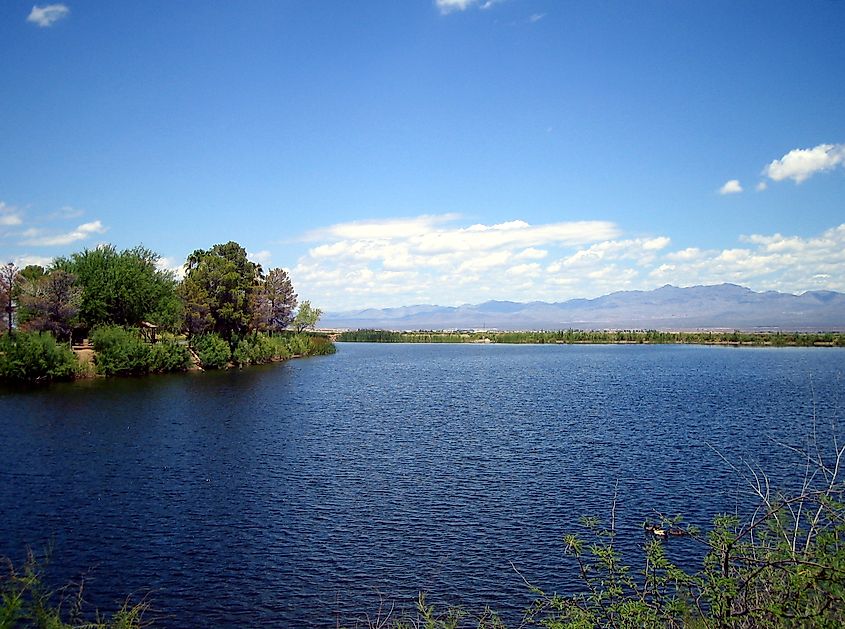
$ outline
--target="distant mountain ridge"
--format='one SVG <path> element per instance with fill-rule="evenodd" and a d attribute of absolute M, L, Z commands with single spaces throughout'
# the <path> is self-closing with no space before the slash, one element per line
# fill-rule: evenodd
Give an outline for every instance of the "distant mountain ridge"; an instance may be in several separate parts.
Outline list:
<path fill-rule="evenodd" d="M 403 330 L 488 329 L 527 330 L 550 329 L 650 329 L 677 330 L 714 329 L 817 331 L 845 331 L 845 293 L 822 290 L 795 295 L 774 291 L 758 292 L 732 283 L 681 288 L 668 285 L 649 291 L 620 291 L 592 299 L 573 299 L 558 303 L 495 301 L 457 306 L 417 305 L 393 308 L 324 313 L 320 326 L 332 328 Z"/>

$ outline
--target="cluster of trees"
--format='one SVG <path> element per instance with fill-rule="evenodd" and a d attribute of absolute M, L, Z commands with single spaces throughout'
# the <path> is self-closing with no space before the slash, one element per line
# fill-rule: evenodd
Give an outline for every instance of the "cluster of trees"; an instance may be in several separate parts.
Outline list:
<path fill-rule="evenodd" d="M 525 344 L 609 344 L 620 343 L 643 344 L 701 344 L 779 346 L 845 346 L 845 333 L 755 332 L 732 332 L 712 331 L 690 332 L 670 332 L 650 330 L 595 331 L 570 329 L 558 331 L 527 331 L 499 332 L 495 331 L 463 332 L 444 332 L 428 331 L 400 332 L 380 330 L 356 330 L 344 332 L 338 337 L 338 341 L 349 342 L 445 343 L 462 343 L 487 342 Z"/>
<path fill-rule="evenodd" d="M 133 327 L 147 321 L 164 330 L 192 335 L 214 332 L 231 342 L 251 332 L 279 332 L 291 328 L 301 331 L 314 327 L 321 313 L 306 300 L 298 307 L 297 295 L 286 272 L 279 267 L 264 272 L 260 265 L 248 260 L 246 250 L 234 241 L 203 250 L 196 250 L 187 258 L 185 277 L 179 282 L 173 272 L 159 268 L 160 255 L 141 246 L 119 251 L 109 244 L 55 259 L 47 269 L 33 264 L 19 270 L 11 263 L 3 266 L 0 290 L 9 332 L 13 326 L 26 331 L 49 331 L 60 341 L 68 341 L 73 336 L 86 335 L 97 326 L 114 325 Z"/>
<path fill-rule="evenodd" d="M 288 274 L 281 268 L 264 269 L 248 259 L 246 250 L 235 241 L 192 252 L 185 263 L 185 275 L 180 281 L 173 272 L 159 267 L 160 255 L 142 246 L 120 251 L 108 244 L 55 259 L 48 268 L 31 265 L 19 270 L 12 262 L 0 268 L 0 302 L 4 308 L 7 349 L 0 362 L 18 361 L 15 365 L 0 365 L 0 370 L 18 373 L 32 360 L 18 348 L 50 345 L 50 338 L 63 343 L 90 337 L 110 340 L 100 343 L 101 362 L 110 364 L 105 373 L 138 373 L 183 368 L 187 350 L 173 347 L 165 357 L 163 348 L 152 352 L 114 329 L 121 328 L 139 337 L 138 328 L 186 336 L 192 347 L 216 343 L 207 339 L 220 339 L 227 347 L 214 353 L 238 364 L 264 362 L 296 353 L 304 341 L 288 342 L 285 347 L 255 339 L 290 331 L 300 334 L 315 327 L 322 312 L 304 300 L 300 305 Z M 51 370 L 40 369 L 38 378 L 52 379 Z M 22 338 L 27 334 L 40 334 L 38 341 Z M 108 351 L 117 358 L 105 358 Z"/>

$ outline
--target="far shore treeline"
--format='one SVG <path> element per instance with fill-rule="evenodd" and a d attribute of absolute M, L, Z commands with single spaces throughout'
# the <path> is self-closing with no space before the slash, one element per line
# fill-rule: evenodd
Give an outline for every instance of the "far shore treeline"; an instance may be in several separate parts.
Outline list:
<path fill-rule="evenodd" d="M 0 269 L 0 300 L 4 313 L 0 347 L 0 379 L 11 381 L 48 381 L 92 375 L 136 375 L 154 372 L 182 371 L 192 368 L 214 369 L 272 362 L 290 357 L 331 353 L 335 348 L 328 338 L 312 332 L 322 312 L 307 301 L 300 302 L 287 273 L 281 268 L 264 269 L 248 259 L 246 250 L 235 241 L 192 252 L 186 260 L 184 278 L 178 279 L 174 272 L 159 267 L 160 255 L 142 246 L 120 251 L 108 244 L 55 259 L 47 268 L 32 264 L 20 269 L 10 262 Z"/>
<path fill-rule="evenodd" d="M 589 330 L 529 331 L 395 331 L 362 329 L 343 332 L 336 339 L 341 342 L 418 343 L 492 343 L 515 344 L 686 344 L 787 347 L 792 346 L 808 347 L 812 346 L 845 347 L 845 333 L 763 332 L 715 331 L 676 332 L 649 330 L 593 331 Z"/>

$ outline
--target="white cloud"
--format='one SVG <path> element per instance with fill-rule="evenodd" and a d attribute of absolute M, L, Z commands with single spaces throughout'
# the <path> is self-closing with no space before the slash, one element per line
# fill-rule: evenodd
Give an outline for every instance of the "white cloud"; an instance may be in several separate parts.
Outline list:
<path fill-rule="evenodd" d="M 251 261 L 255 263 L 260 264 L 265 270 L 268 269 L 271 262 L 272 255 L 270 251 L 262 250 L 257 252 L 253 252 L 247 251 L 247 258 Z"/>
<path fill-rule="evenodd" d="M 537 263 L 530 263 L 526 264 L 521 264 L 510 267 L 504 271 L 507 276 L 514 277 L 538 277 L 541 273 L 541 265 Z"/>
<path fill-rule="evenodd" d="M 17 226 L 23 223 L 22 216 L 19 210 L 0 201 L 0 226 Z"/>
<path fill-rule="evenodd" d="M 798 292 L 818 288 L 845 291 L 845 223 L 810 238 L 793 235 L 771 234 L 754 234 L 738 238 L 748 246 L 716 250 L 689 249 L 664 256 L 675 263 L 659 265 L 650 272 L 650 276 L 679 285 L 708 284 L 723 282 L 735 282 L 757 290 L 777 290 L 787 292 Z"/>
<path fill-rule="evenodd" d="M 670 241 L 669 237 L 656 237 L 658 238 L 644 239 L 610 240 L 594 244 L 588 248 L 579 250 L 567 257 L 559 260 L 548 267 L 549 272 L 556 273 L 564 269 L 589 269 L 599 265 L 604 266 L 607 261 L 614 260 L 627 260 L 634 261 L 639 266 L 646 266 L 655 260 L 656 252 L 669 245 Z"/>
<path fill-rule="evenodd" d="M 538 22 L 543 19 L 546 15 L 545 13 L 534 13 L 528 17 L 528 22 L 530 23 L 534 23 Z"/>
<path fill-rule="evenodd" d="M 760 181 L 755 187 L 757 191 L 762 191 L 766 190 L 768 186 L 766 182 L 764 181 Z"/>
<path fill-rule="evenodd" d="M 56 22 L 68 15 L 70 11 L 66 5 L 62 4 L 51 4 L 40 7 L 35 5 L 28 16 L 27 21 L 33 23 L 42 28 L 50 27 Z"/>
<path fill-rule="evenodd" d="M 529 247 L 518 253 L 513 257 L 516 259 L 524 259 L 535 260 L 542 259 L 548 256 L 548 252 L 549 251 L 532 247 Z"/>
<path fill-rule="evenodd" d="M 697 259 L 701 257 L 704 252 L 698 248 L 690 247 L 679 251 L 667 253 L 664 257 L 669 260 L 686 261 Z"/>
<path fill-rule="evenodd" d="M 67 233 L 50 236 L 46 236 L 38 237 L 35 231 L 27 231 L 32 235 L 20 244 L 40 246 L 60 246 L 83 240 L 95 234 L 101 234 L 106 232 L 107 230 L 98 219 L 78 226 L 77 228 Z"/>
<path fill-rule="evenodd" d="M 813 148 L 805 149 L 795 149 L 789 152 L 781 158 L 773 161 L 764 169 L 763 174 L 775 181 L 780 181 L 786 179 L 791 179 L 797 183 L 801 183 L 817 172 L 822 172 L 831 170 L 839 165 L 845 164 L 845 144 L 821 144 Z"/>
<path fill-rule="evenodd" d="M 456 11 L 463 11 L 467 9 L 471 6 L 477 4 L 479 0 L 435 0 L 435 4 L 442 14 L 447 14 Z"/>
<path fill-rule="evenodd" d="M 15 265 L 20 269 L 30 265 L 35 265 L 43 267 L 47 267 L 51 265 L 53 261 L 52 257 L 32 255 L 21 255 L 14 258 Z"/>
<path fill-rule="evenodd" d="M 719 190 L 719 194 L 724 195 L 742 193 L 743 189 L 738 179 L 733 179 L 726 182 Z"/>
<path fill-rule="evenodd" d="M 172 257 L 160 257 L 157 261 L 155 266 L 159 271 L 172 272 L 176 278 L 180 279 L 184 277 L 185 271 L 184 263 Z"/>
<path fill-rule="evenodd" d="M 560 288 L 566 284 L 561 278 L 549 274 L 541 260 L 575 249 L 612 242 L 621 232 L 616 225 L 607 221 L 573 221 L 532 225 L 520 219 L 491 224 L 460 225 L 458 215 L 427 216 L 354 222 L 334 225 L 306 234 L 313 245 L 290 272 L 299 291 L 325 308 L 348 308 L 425 303 L 464 303 L 493 297 L 507 299 L 560 298 Z M 670 243 L 667 237 L 637 239 L 617 246 L 627 249 L 619 256 L 642 261 L 651 259 Z"/>
<path fill-rule="evenodd" d="M 435 0 L 435 5 L 443 15 L 458 11 L 464 11 L 472 7 L 478 7 L 484 10 L 489 9 L 505 0 Z"/>
<path fill-rule="evenodd" d="M 669 237 L 661 235 L 623 238 L 617 225 L 601 221 L 531 224 L 518 219 L 494 224 L 462 225 L 457 218 L 418 217 L 339 224 L 319 231 L 323 239 L 314 243 L 290 271 L 298 292 L 327 310 L 357 309 L 427 303 L 446 305 L 476 303 L 490 299 L 561 301 L 577 297 L 594 297 L 617 290 L 652 289 L 667 283 L 679 286 L 733 282 L 753 289 L 798 292 L 816 288 L 845 291 L 845 223 L 814 237 L 775 233 L 742 235 L 733 246 L 720 249 L 689 247 L 673 250 Z"/>

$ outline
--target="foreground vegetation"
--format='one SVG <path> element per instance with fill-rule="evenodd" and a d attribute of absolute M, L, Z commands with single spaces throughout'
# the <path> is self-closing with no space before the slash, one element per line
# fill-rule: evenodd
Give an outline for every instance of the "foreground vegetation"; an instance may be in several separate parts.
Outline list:
<path fill-rule="evenodd" d="M 761 332 L 719 331 L 684 332 L 668 332 L 651 330 L 597 331 L 581 330 L 500 332 L 496 331 L 463 331 L 449 332 L 427 331 L 401 332 L 369 329 L 348 331 L 339 335 L 337 340 L 344 342 L 425 343 L 485 343 L 536 344 L 701 344 L 767 346 L 828 346 L 845 347 L 845 333 Z"/>
<path fill-rule="evenodd" d="M 103 375 L 135 375 L 186 370 L 194 366 L 209 369 L 267 363 L 292 357 L 331 353 L 335 349 L 326 337 L 306 332 L 314 328 L 322 312 L 307 301 L 300 303 L 286 272 L 279 268 L 267 270 L 248 259 L 245 248 L 231 242 L 192 252 L 184 266 L 185 276 L 179 281 L 172 271 L 159 268 L 160 255 L 141 246 L 119 252 L 109 244 L 56 259 L 47 269 L 33 264 L 20 270 L 10 263 L 0 269 L 0 301 L 6 309 L 5 334 L 0 335 L 0 380 L 38 382 L 70 379 L 93 372 Z M 69 345 L 89 338 L 95 352 L 92 365 L 80 364 Z"/>
<path fill-rule="evenodd" d="M 31 551 L 24 563 L 19 569 L 6 559 L 0 575 L 0 629 L 11 629 L 15 627 L 27 627 L 37 629 L 139 629 L 151 625 L 144 618 L 150 607 L 146 601 L 132 603 L 127 599 L 116 612 L 104 614 L 97 611 L 91 612 L 84 608 L 82 584 L 72 584 L 53 591 L 46 585 L 44 574 L 47 559 L 38 560 Z"/>

